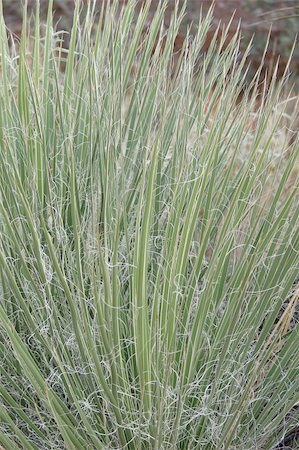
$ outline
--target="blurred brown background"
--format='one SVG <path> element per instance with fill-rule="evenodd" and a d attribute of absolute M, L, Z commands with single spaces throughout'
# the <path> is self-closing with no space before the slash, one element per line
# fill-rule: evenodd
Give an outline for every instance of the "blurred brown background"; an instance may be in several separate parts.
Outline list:
<path fill-rule="evenodd" d="M 252 73 L 259 66 L 270 27 L 272 27 L 269 49 L 266 58 L 265 69 L 271 71 L 277 55 L 280 55 L 280 73 L 283 72 L 299 29 L 299 0 L 292 1 L 288 0 L 215 0 L 213 27 L 210 32 L 208 40 L 212 38 L 218 23 L 227 24 L 234 13 L 231 28 L 232 35 L 237 28 L 240 20 L 243 36 L 241 48 L 245 48 L 254 33 L 254 43 L 250 56 Z M 22 0 L 3 0 L 5 20 L 8 28 L 18 35 L 20 35 L 22 11 Z M 54 0 L 54 14 L 58 29 L 69 30 L 71 26 L 74 0 Z M 187 0 L 187 12 L 185 20 L 177 40 L 177 47 L 182 42 L 187 25 L 196 21 L 200 14 L 201 7 L 206 12 L 211 5 L 212 0 Z M 297 42 L 291 67 L 294 78 L 299 77 L 299 46 Z M 48 0 L 40 0 L 42 16 L 45 18 L 48 5 Z M 166 18 L 166 25 L 176 1 L 170 0 Z M 29 10 L 33 10 L 36 4 L 36 0 L 28 0 Z M 155 10 L 159 0 L 152 0 L 151 15 Z M 111 0 L 97 0 L 97 7 L 101 7 L 102 3 Z M 118 0 L 119 5 L 125 4 L 127 0 Z M 139 0 L 140 5 L 143 0 Z"/>

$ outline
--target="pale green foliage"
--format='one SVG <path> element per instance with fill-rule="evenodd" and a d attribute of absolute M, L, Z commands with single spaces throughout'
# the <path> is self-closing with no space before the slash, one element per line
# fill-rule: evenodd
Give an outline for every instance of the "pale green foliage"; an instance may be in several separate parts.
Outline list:
<path fill-rule="evenodd" d="M 47 27 L 40 26 L 37 14 L 31 33 L 24 25 L 20 47 L 8 43 L 3 18 L 1 24 L 0 131 L 0 290 L 1 421 L 0 444 L 6 449 L 219 449 L 271 449 L 299 418 L 291 410 L 299 402 L 298 329 L 291 321 L 297 302 L 294 286 L 298 272 L 299 231 L 296 168 L 298 161 L 298 139 L 289 145 L 293 118 L 283 113 L 289 99 L 282 101 L 283 82 L 272 81 L 267 89 L 259 85 L 259 72 L 243 95 L 246 55 L 238 61 L 239 34 L 223 49 L 226 32 L 220 42 L 213 41 L 208 52 L 201 51 L 212 15 L 201 20 L 196 37 L 187 36 L 186 47 L 173 66 L 172 46 L 184 11 L 176 11 L 167 33 L 163 27 L 164 2 L 144 35 L 149 1 L 135 22 L 133 1 L 118 16 L 113 7 L 96 21 L 91 6 L 83 23 L 79 20 L 80 10 L 77 4 L 68 52 L 64 51 L 52 27 L 50 1 Z"/>

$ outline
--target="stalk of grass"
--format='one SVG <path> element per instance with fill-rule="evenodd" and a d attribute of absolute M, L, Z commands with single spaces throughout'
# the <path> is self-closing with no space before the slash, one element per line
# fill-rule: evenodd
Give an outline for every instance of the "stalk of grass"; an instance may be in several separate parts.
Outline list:
<path fill-rule="evenodd" d="M 214 37 L 208 50 L 203 50 L 213 11 L 199 21 L 194 37 L 189 33 L 174 65 L 173 46 L 186 10 L 177 3 L 168 31 L 163 27 L 166 2 L 161 2 L 146 32 L 150 1 L 145 3 L 136 17 L 134 0 L 121 9 L 108 3 L 97 18 L 95 4 L 90 3 L 82 20 L 81 2 L 76 2 L 69 49 L 62 49 L 61 38 L 53 26 L 51 1 L 45 26 L 41 27 L 37 2 L 32 45 L 25 7 L 21 44 L 8 39 L 0 3 L 1 64 L 0 85 L 0 295 L 1 415 L 0 444 L 6 449 L 95 448 L 162 449 L 271 449 L 298 420 L 298 329 L 295 321 L 298 299 L 298 139 L 289 140 L 295 116 L 285 115 L 287 101 L 283 100 L 285 80 L 275 78 L 261 89 L 260 73 L 246 86 L 247 52 L 239 59 L 239 32 L 226 44 L 229 28 L 224 29 L 220 40 Z"/>

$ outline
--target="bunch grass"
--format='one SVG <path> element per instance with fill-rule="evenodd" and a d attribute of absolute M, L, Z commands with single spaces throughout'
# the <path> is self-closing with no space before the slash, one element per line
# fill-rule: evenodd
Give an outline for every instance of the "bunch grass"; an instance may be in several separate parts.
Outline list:
<path fill-rule="evenodd" d="M 251 47 L 239 58 L 239 32 L 226 44 L 229 28 L 224 29 L 220 41 L 215 38 L 206 52 L 203 48 L 212 19 L 212 11 L 200 20 L 196 36 L 187 35 L 182 52 L 173 56 L 173 47 L 185 10 L 177 4 L 168 30 L 163 26 L 166 3 L 162 1 L 145 33 L 150 1 L 145 2 L 136 19 L 134 0 L 119 10 L 115 1 L 96 13 L 96 3 L 89 2 L 82 21 L 80 1 L 76 5 L 68 51 L 53 25 L 51 0 L 46 25 L 40 23 L 38 2 L 32 28 L 25 9 L 21 42 L 7 34 L 1 5 L 0 112 L 0 333 L 1 415 L 0 444 L 5 450 L 78 449 L 202 449 L 271 450 L 298 421 L 299 382 L 298 327 L 295 319 L 298 301 L 298 137 L 292 135 L 297 115 L 285 112 L 292 92 L 285 97 L 287 70 L 283 79 L 260 80 L 261 67 L 249 85 L 246 80 L 247 57 Z"/>

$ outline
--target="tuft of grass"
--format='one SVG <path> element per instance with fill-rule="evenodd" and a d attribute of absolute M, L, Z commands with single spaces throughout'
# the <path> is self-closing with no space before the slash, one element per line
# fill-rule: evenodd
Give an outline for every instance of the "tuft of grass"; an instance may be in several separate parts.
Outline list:
<path fill-rule="evenodd" d="M 114 3 L 97 15 L 92 1 L 82 21 L 77 1 L 68 51 L 64 49 L 52 22 L 52 4 L 50 0 L 47 24 L 40 24 L 38 4 L 33 26 L 29 28 L 25 10 L 21 43 L 8 37 L 1 10 L 0 109 L 0 333 L 1 415 L 0 445 L 7 450 L 76 449 L 243 449 L 272 449 L 298 421 L 299 381 L 298 327 L 295 321 L 298 299 L 298 260 L 299 240 L 298 217 L 298 136 L 291 134 L 296 115 L 285 112 L 293 94 L 283 98 L 285 78 L 260 85 L 260 70 L 246 88 L 246 58 L 251 48 L 239 60 L 239 33 L 226 46 L 227 28 L 219 42 L 215 39 L 206 53 L 202 50 L 213 12 L 201 19 L 196 36 L 187 35 L 183 51 L 174 57 L 172 49 L 185 10 L 177 5 L 167 32 L 163 25 L 166 2 L 160 4 L 151 23 L 144 34 L 150 2 L 145 2 L 136 21 L 133 0 L 120 11 Z"/>

